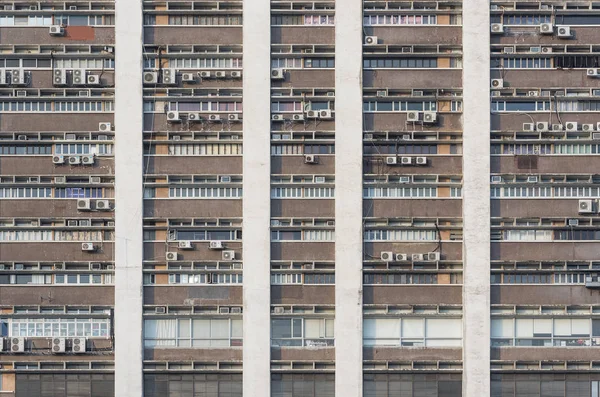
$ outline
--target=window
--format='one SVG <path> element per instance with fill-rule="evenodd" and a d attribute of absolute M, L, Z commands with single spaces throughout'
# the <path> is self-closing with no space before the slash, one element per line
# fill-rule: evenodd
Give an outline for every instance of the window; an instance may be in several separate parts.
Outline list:
<path fill-rule="evenodd" d="M 271 318 L 271 346 L 300 346 L 315 347 L 334 346 L 334 319 L 312 318 Z"/>
<path fill-rule="evenodd" d="M 367 58 L 363 59 L 363 67 L 366 69 L 379 69 L 384 68 L 388 69 L 421 68 L 438 68 L 438 62 L 437 58 L 414 58 Z"/>
<path fill-rule="evenodd" d="M 462 343 L 462 320 L 458 318 L 414 318 L 366 318 L 363 322 L 363 342 L 365 346 L 403 346 L 420 347 L 424 346 L 433 347 L 460 347 Z"/>
<path fill-rule="evenodd" d="M 168 155 L 185 156 L 212 156 L 235 155 L 242 155 L 242 144 L 222 143 L 219 144 L 215 143 L 213 144 L 171 144 L 168 148 Z"/>
<path fill-rule="evenodd" d="M 113 150 L 113 144 L 55 144 L 55 154 L 60 155 L 85 155 L 92 154 L 99 155 L 112 154 Z"/>
<path fill-rule="evenodd" d="M 271 230 L 271 241 L 275 242 L 282 241 L 335 241 L 335 231 L 327 229 L 328 230 L 322 230 L 317 229 L 313 230 Z"/>
<path fill-rule="evenodd" d="M 418 374 L 379 373 L 375 374 L 365 373 L 363 385 L 363 397 L 413 397 L 462 397 L 462 382 L 460 374 L 436 374 L 434 373 Z M 506 397 L 503 395 L 501 396 L 492 394 L 493 397 Z"/>
<path fill-rule="evenodd" d="M 0 319 L 0 323 L 6 324 L 6 327 L 2 327 L 3 333 L 7 331 L 8 335 L 1 335 L 12 337 L 18 336 L 25 337 L 110 337 L 110 319 L 106 318 L 37 318 L 33 319 L 21 318 Z"/>
<path fill-rule="evenodd" d="M 226 188 L 220 187 L 200 187 L 196 188 L 192 187 L 179 187 L 175 188 L 169 188 L 169 198 L 194 198 L 225 199 L 242 198 L 242 188 L 236 188 L 230 187 Z"/>
<path fill-rule="evenodd" d="M 371 100 L 363 102 L 363 111 L 368 113 L 373 112 L 390 112 L 425 111 L 437 111 L 437 103 L 433 101 L 427 101 L 421 102 L 413 101 L 409 102 L 405 101 L 395 101 L 383 100 L 379 101 L 375 100 Z"/>
<path fill-rule="evenodd" d="M 310 374 L 306 373 L 295 374 L 291 373 L 281 374 L 273 373 L 271 376 L 271 397 L 335 397 L 335 375 L 331 374 Z"/>
<path fill-rule="evenodd" d="M 158 374 L 144 374 L 144 397 L 151 397 L 183 397 L 242 397 L 242 374 L 217 373 L 200 374 L 196 373 L 182 374 L 170 374 L 166 373 Z"/>
<path fill-rule="evenodd" d="M 184 318 L 175 319 L 148 320 L 144 320 L 144 339 L 146 347 L 192 347 L 196 348 L 223 347 L 242 346 L 242 319 L 236 319 Z"/>
<path fill-rule="evenodd" d="M 298 187 L 271 187 L 271 198 L 276 199 L 303 198 L 324 198 L 328 199 L 330 198 L 334 198 L 335 189 L 332 187 L 304 187 L 306 188 Z"/>
<path fill-rule="evenodd" d="M 368 198 L 437 198 L 437 187 L 368 187 L 363 189 L 363 198 L 367 199 Z"/>
<path fill-rule="evenodd" d="M 398 25 L 426 25 L 437 24 L 437 15 L 399 15 L 395 14 L 393 15 L 365 15 L 363 18 L 363 25 L 368 26 L 389 25 L 393 26 Z"/>
<path fill-rule="evenodd" d="M 438 233 L 436 230 L 422 229 L 391 230 L 383 229 L 373 229 L 364 231 L 364 241 L 433 241 L 438 240 Z"/>
<path fill-rule="evenodd" d="M 595 346 L 600 345 L 600 320 L 585 318 L 500 318 L 493 318 L 491 325 L 492 346 L 526 346 L 549 347 L 555 346 L 572 347 Z"/>
<path fill-rule="evenodd" d="M 199 274 L 169 274 L 169 284 L 243 284 L 243 277 L 242 273 L 213 273 L 209 274 L 205 273 Z"/>

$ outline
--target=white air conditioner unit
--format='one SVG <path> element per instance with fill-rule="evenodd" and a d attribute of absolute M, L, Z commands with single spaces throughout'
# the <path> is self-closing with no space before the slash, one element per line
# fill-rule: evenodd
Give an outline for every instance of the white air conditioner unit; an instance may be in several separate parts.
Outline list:
<path fill-rule="evenodd" d="M 178 248 L 181 249 L 193 249 L 192 243 L 193 242 L 185 240 L 187 241 L 179 241 L 178 244 Z"/>
<path fill-rule="evenodd" d="M 285 70 L 281 68 L 271 69 L 271 79 L 274 80 L 284 80 L 285 78 Z"/>
<path fill-rule="evenodd" d="M 176 77 L 176 69 L 168 68 L 167 69 L 163 69 L 161 75 L 161 83 L 164 85 L 175 85 L 177 84 Z"/>
<path fill-rule="evenodd" d="M 549 129 L 549 123 L 547 122 L 536 122 L 536 130 L 540 132 L 547 132 Z"/>
<path fill-rule="evenodd" d="M 539 96 L 539 91 L 535 90 L 530 90 L 527 92 L 527 96 L 531 97 L 535 97 Z"/>
<path fill-rule="evenodd" d="M 595 78 L 600 77 L 600 68 L 588 68 L 586 72 L 587 76 L 589 77 L 593 77 Z"/>
<path fill-rule="evenodd" d="M 380 256 L 381 260 L 386 262 L 390 262 L 394 261 L 394 256 L 393 252 L 389 251 L 384 251 L 380 253 Z"/>
<path fill-rule="evenodd" d="M 215 77 L 218 78 L 223 79 L 227 77 L 226 72 L 224 71 L 215 71 Z"/>
<path fill-rule="evenodd" d="M 195 81 L 195 74 L 193 73 L 182 73 L 182 82 L 190 83 L 194 83 Z"/>
<path fill-rule="evenodd" d="M 582 214 L 586 214 L 595 213 L 595 201 L 590 199 L 584 199 L 578 201 L 578 213 Z"/>
<path fill-rule="evenodd" d="M 409 134 L 405 134 L 401 136 L 402 141 L 403 140 L 407 140 L 407 141 L 412 139 L 411 135 Z"/>
<path fill-rule="evenodd" d="M 61 155 L 54 155 L 52 160 L 53 164 L 65 164 L 65 157 Z"/>
<path fill-rule="evenodd" d="M 366 36 L 365 39 L 365 45 L 369 46 L 373 45 L 377 45 L 378 43 L 378 37 L 376 36 Z"/>
<path fill-rule="evenodd" d="M 211 121 L 216 122 L 221 121 L 221 116 L 217 114 L 211 114 L 208 116 L 208 120 Z"/>
<path fill-rule="evenodd" d="M 542 49 L 540 46 L 532 46 L 531 48 L 530 46 L 529 52 L 534 53 L 541 53 Z"/>
<path fill-rule="evenodd" d="M 399 183 L 402 184 L 407 184 L 411 182 L 411 177 L 409 176 L 400 176 L 398 180 Z"/>
<path fill-rule="evenodd" d="M 403 262 L 408 260 L 408 255 L 403 253 L 399 253 L 395 254 L 395 261 L 399 262 Z"/>
<path fill-rule="evenodd" d="M 292 120 L 295 121 L 304 121 L 304 114 L 295 114 L 292 116 Z"/>
<path fill-rule="evenodd" d="M 81 156 L 70 156 L 68 160 L 68 161 L 70 165 L 80 165 L 81 163 Z"/>
<path fill-rule="evenodd" d="M 87 81 L 86 78 L 86 69 L 73 69 L 72 74 L 72 84 L 75 86 L 81 86 L 85 85 Z"/>
<path fill-rule="evenodd" d="M 416 164 L 419 165 L 427 165 L 428 160 L 427 157 L 416 157 Z"/>
<path fill-rule="evenodd" d="M 503 88 L 504 86 L 504 80 L 502 79 L 492 79 L 491 82 L 491 88 Z"/>
<path fill-rule="evenodd" d="M 219 177 L 219 182 L 222 183 L 231 183 L 232 181 L 232 180 L 231 176 L 224 175 Z"/>
<path fill-rule="evenodd" d="M 187 120 L 191 122 L 198 122 L 202 120 L 200 113 L 192 112 L 194 113 L 188 113 L 187 116 Z"/>
<path fill-rule="evenodd" d="M 86 342 L 86 338 L 80 337 L 76 338 L 72 338 L 71 343 L 71 348 L 73 353 L 78 354 L 85 353 L 87 349 Z"/>
<path fill-rule="evenodd" d="M 595 130 L 595 125 L 593 124 L 582 124 L 582 131 L 589 132 L 591 132 Z"/>
<path fill-rule="evenodd" d="M 323 176 L 315 176 L 314 179 L 314 183 L 325 183 L 326 181 L 325 177 Z"/>
<path fill-rule="evenodd" d="M 110 201 L 108 200 L 96 200 L 95 203 L 95 209 L 101 211 L 110 211 L 111 209 Z"/>
<path fill-rule="evenodd" d="M 220 250 L 225 248 L 222 241 L 216 240 L 214 240 L 209 242 L 209 249 L 214 250 Z"/>
<path fill-rule="evenodd" d="M 178 259 L 178 255 L 177 252 L 166 252 L 165 257 L 167 261 L 176 261 Z"/>
<path fill-rule="evenodd" d="M 572 227 L 577 226 L 579 226 L 579 220 L 577 219 L 568 219 L 567 221 L 567 225 Z"/>
<path fill-rule="evenodd" d="M 329 109 L 324 109 L 319 111 L 319 117 L 320 119 L 327 120 L 332 119 L 332 111 Z"/>
<path fill-rule="evenodd" d="M 222 252 L 222 260 L 234 260 L 235 258 L 235 251 L 231 250 L 225 250 L 223 251 Z"/>
<path fill-rule="evenodd" d="M 77 209 L 81 211 L 90 211 L 91 209 L 91 200 L 89 199 L 84 199 L 78 199 L 77 202 Z"/>
<path fill-rule="evenodd" d="M 367 140 L 372 140 L 374 139 L 374 135 L 371 133 L 365 133 L 364 135 L 364 139 Z"/>
<path fill-rule="evenodd" d="M 242 71 L 231 71 L 230 73 L 230 77 L 236 79 L 238 79 L 242 77 Z"/>
<path fill-rule="evenodd" d="M 230 308 L 228 307 L 219 307 L 218 310 L 219 314 L 229 314 L 230 312 Z"/>
<path fill-rule="evenodd" d="M 400 161 L 401 165 L 412 165 L 413 163 L 413 158 L 411 157 L 401 157 Z"/>
<path fill-rule="evenodd" d="M 9 351 L 12 353 L 23 353 L 25 350 L 25 338 L 23 337 L 11 337 L 10 339 L 9 337 L 10 343 Z"/>
<path fill-rule="evenodd" d="M 211 78 L 212 76 L 211 71 L 201 71 L 200 73 L 199 71 L 199 76 L 202 78 Z"/>
<path fill-rule="evenodd" d="M 166 314 L 167 311 L 165 306 L 158 306 L 154 308 L 154 313 L 157 314 Z"/>
<path fill-rule="evenodd" d="M 523 123 L 522 128 L 523 131 L 531 132 L 535 131 L 535 124 L 533 123 Z"/>
<path fill-rule="evenodd" d="M 283 115 L 279 114 L 274 114 L 271 116 L 271 120 L 274 121 L 284 121 L 284 119 Z"/>
<path fill-rule="evenodd" d="M 499 23 L 492 23 L 490 27 L 490 32 L 493 34 L 503 34 L 504 32 L 504 28 L 503 24 Z"/>
<path fill-rule="evenodd" d="M 57 184 L 62 184 L 66 183 L 66 177 L 64 176 L 58 176 L 54 178 L 54 183 Z"/>
<path fill-rule="evenodd" d="M 500 183 L 502 182 L 502 178 L 501 176 L 493 175 L 495 176 L 491 176 L 491 183 Z"/>
<path fill-rule="evenodd" d="M 170 122 L 180 122 L 181 120 L 180 116 L 178 111 L 169 111 L 167 114 L 167 121 Z"/>
<path fill-rule="evenodd" d="M 96 271 L 103 269 L 101 263 L 93 262 L 94 263 L 90 263 L 90 269 Z"/>
<path fill-rule="evenodd" d="M 63 27 L 59 25 L 50 25 L 49 30 L 49 34 L 53 36 L 60 36 L 64 35 L 65 32 Z"/>
<path fill-rule="evenodd" d="M 158 82 L 158 72 L 154 71 L 151 71 L 147 72 L 143 72 L 143 80 L 144 84 L 157 84 Z"/>
<path fill-rule="evenodd" d="M 568 26 L 557 26 L 557 37 L 562 38 L 570 38 L 571 36 L 571 28 Z"/>
<path fill-rule="evenodd" d="M 85 156 L 81 156 L 81 160 L 82 164 L 87 165 L 93 165 L 95 161 L 95 156 L 93 155 L 83 155 Z"/>
<path fill-rule="evenodd" d="M 306 113 L 306 117 L 311 119 L 315 119 L 319 117 L 319 111 L 315 110 L 308 110 Z"/>
<path fill-rule="evenodd" d="M 407 121 L 410 122 L 418 122 L 420 117 L 420 113 L 417 111 L 409 111 L 407 114 Z"/>
<path fill-rule="evenodd" d="M 386 157 L 386 164 L 389 165 L 397 165 L 398 163 L 398 158 L 395 156 L 390 156 Z"/>
<path fill-rule="evenodd" d="M 515 52 L 515 50 L 514 46 L 504 46 L 502 52 L 505 54 L 511 54 Z"/>
<path fill-rule="evenodd" d="M 386 90 L 377 90 L 376 93 L 376 97 L 386 97 L 388 95 L 388 91 Z"/>
<path fill-rule="evenodd" d="M 553 53 L 553 48 L 551 47 L 542 47 L 541 52 L 545 54 Z"/>
<path fill-rule="evenodd" d="M 554 32 L 554 27 L 552 23 L 541 23 L 539 27 L 541 35 L 542 34 L 553 34 Z"/>
<path fill-rule="evenodd" d="M 424 259 L 427 261 L 439 261 L 440 259 L 440 253 L 438 252 L 430 252 L 424 255 Z"/>
<path fill-rule="evenodd" d="M 565 127 L 566 131 L 573 132 L 578 130 L 578 122 L 566 122 Z"/>
<path fill-rule="evenodd" d="M 7 79 L 7 73 L 6 69 L 2 68 L 0 68 L 0 86 L 4 86 L 9 84 L 11 80 Z"/>
<path fill-rule="evenodd" d="M 285 311 L 284 307 L 274 307 L 274 314 L 284 314 L 285 312 Z"/>
<path fill-rule="evenodd" d="M 104 132 L 111 131 L 112 129 L 112 124 L 109 122 L 100 122 L 99 125 L 99 131 Z"/>
<path fill-rule="evenodd" d="M 52 338 L 52 345 L 51 350 L 53 354 L 65 353 L 66 349 L 66 338 L 57 337 L 53 337 L 55 338 Z"/>
<path fill-rule="evenodd" d="M 304 158 L 304 163 L 307 164 L 318 164 L 318 157 L 315 155 L 305 155 Z"/>
<path fill-rule="evenodd" d="M 563 131 L 563 125 L 561 124 L 552 124 L 552 131 Z"/>
<path fill-rule="evenodd" d="M 26 85 L 25 80 L 25 73 L 23 69 L 12 69 L 11 71 L 10 69 L 11 83 L 13 85 L 18 85 L 16 86 L 22 85 Z"/>
<path fill-rule="evenodd" d="M 227 118 L 229 122 L 235 122 L 240 121 L 240 115 L 238 114 L 229 114 Z"/>
<path fill-rule="evenodd" d="M 424 261 L 424 254 L 413 254 L 412 253 L 411 258 L 413 262 Z"/>
<path fill-rule="evenodd" d="M 527 176 L 527 183 L 537 183 L 538 181 L 538 176 Z"/>
<path fill-rule="evenodd" d="M 596 140 L 600 140 L 600 133 L 593 133 L 592 135 L 592 139 Z M 598 128 L 596 129 L 600 130 L 600 125 L 596 127 Z"/>
<path fill-rule="evenodd" d="M 66 86 L 67 84 L 67 77 L 66 70 L 62 69 L 55 69 L 53 73 L 53 85 L 56 86 Z"/>
<path fill-rule="evenodd" d="M 92 243 L 87 242 L 81 244 L 81 249 L 82 251 L 91 252 L 96 250 L 96 246 Z"/>
<path fill-rule="evenodd" d="M 91 86 L 99 86 L 101 85 L 100 76 L 98 75 L 93 75 L 91 74 L 87 76 L 87 78 L 86 85 Z"/>

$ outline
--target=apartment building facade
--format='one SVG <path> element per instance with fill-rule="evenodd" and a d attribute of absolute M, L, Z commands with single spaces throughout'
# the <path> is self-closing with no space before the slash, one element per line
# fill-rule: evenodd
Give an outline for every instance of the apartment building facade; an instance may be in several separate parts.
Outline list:
<path fill-rule="evenodd" d="M 600 306 L 597 251 L 598 177 L 595 172 L 600 126 L 598 99 L 600 92 L 600 1 L 365 0 L 361 1 L 220 0 L 14 1 L 0 3 L 0 364 L 0 396 L 126 397 L 323 397 L 346 396 L 383 397 L 597 397 L 599 393 Z"/>

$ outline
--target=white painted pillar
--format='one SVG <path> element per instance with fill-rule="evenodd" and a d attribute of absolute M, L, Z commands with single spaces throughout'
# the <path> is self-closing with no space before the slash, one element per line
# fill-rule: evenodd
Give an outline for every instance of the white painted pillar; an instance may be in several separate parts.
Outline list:
<path fill-rule="evenodd" d="M 243 306 L 243 392 L 244 396 L 270 396 L 270 215 L 270 84 L 270 55 L 271 51 L 270 0 L 244 0 L 243 51 L 244 64 L 243 73 L 243 142 L 244 146 L 243 165 Z"/>
<path fill-rule="evenodd" d="M 115 248 L 115 395 L 131 397 L 143 397 L 143 335 L 142 331 L 143 279 L 142 271 L 143 251 L 143 105 L 142 91 L 143 52 L 143 23 L 142 0 L 119 0 L 115 2 L 116 26 L 115 138 L 115 219 L 116 223 Z"/>
<path fill-rule="evenodd" d="M 336 314 L 335 319 L 336 369 L 335 385 L 337 397 L 361 397 L 363 393 L 362 309 L 362 262 L 363 258 L 362 215 L 362 179 L 363 171 L 362 162 L 363 130 L 362 95 L 362 45 L 363 39 L 362 26 L 363 6 L 362 1 L 345 1 L 336 3 L 335 61 L 336 67 L 336 93 L 335 116 L 336 154 L 335 158 L 336 180 L 335 216 L 336 220 L 335 267 L 336 280 L 335 287 Z"/>
<path fill-rule="evenodd" d="M 478 397 L 490 395 L 490 141 L 490 27 L 489 2 L 478 0 L 463 0 L 463 7 L 463 126 L 464 130 L 463 159 L 464 174 L 463 197 L 464 236 L 463 249 L 464 273 L 463 284 L 463 397 Z"/>

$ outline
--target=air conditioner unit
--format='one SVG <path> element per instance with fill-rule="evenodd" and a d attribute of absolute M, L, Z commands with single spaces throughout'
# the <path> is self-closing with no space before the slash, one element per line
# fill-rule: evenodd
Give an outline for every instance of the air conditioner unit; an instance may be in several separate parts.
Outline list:
<path fill-rule="evenodd" d="M 284 80 L 285 78 L 285 70 L 281 68 L 271 69 L 271 79 L 274 80 Z"/>
<path fill-rule="evenodd" d="M 539 27 L 541 35 L 542 34 L 553 34 L 554 32 L 554 27 L 552 23 L 541 23 Z"/>
<path fill-rule="evenodd" d="M 593 133 L 592 135 L 592 139 L 596 140 L 600 140 L 600 133 Z M 597 129 L 600 130 L 600 126 L 598 126 Z"/>
<path fill-rule="evenodd" d="M 208 118 L 208 120 L 216 122 L 217 121 L 221 121 L 221 116 L 217 114 L 210 114 Z"/>
<path fill-rule="evenodd" d="M 81 156 L 70 156 L 68 160 L 68 161 L 70 165 L 80 165 L 81 163 Z"/>
<path fill-rule="evenodd" d="M 535 90 L 530 90 L 527 92 L 527 96 L 531 97 L 535 97 L 539 96 L 539 91 Z"/>
<path fill-rule="evenodd" d="M 427 165 L 428 160 L 427 157 L 416 157 L 416 164 L 419 165 Z"/>
<path fill-rule="evenodd" d="M 285 311 L 284 307 L 275 307 L 274 310 L 274 314 L 284 314 L 285 312 Z"/>
<path fill-rule="evenodd" d="M 374 135 L 371 133 L 365 133 L 364 135 L 364 139 L 367 140 L 372 140 L 374 139 Z"/>
<path fill-rule="evenodd" d="M 386 157 L 386 164 L 389 165 L 397 165 L 398 163 L 398 158 L 395 156 L 390 156 Z"/>
<path fill-rule="evenodd" d="M 91 200 L 89 199 L 84 199 L 78 199 L 77 202 L 77 209 L 81 211 L 87 211 L 91 210 Z"/>
<path fill-rule="evenodd" d="M 547 122 L 537 122 L 536 125 L 536 130 L 540 132 L 547 132 L 549 129 L 549 123 Z"/>
<path fill-rule="evenodd" d="M 409 134 L 405 134 L 401 136 L 402 141 L 403 140 L 407 140 L 407 141 L 412 139 L 411 135 Z"/>
<path fill-rule="evenodd" d="M 222 183 L 231 183 L 232 181 L 232 180 L 231 176 L 224 175 L 219 177 L 219 182 Z"/>
<path fill-rule="evenodd" d="M 390 262 L 394 261 L 394 256 L 393 252 L 389 251 L 384 251 L 380 253 L 380 256 L 381 260 L 386 262 Z"/>
<path fill-rule="evenodd" d="M 504 32 L 504 28 L 503 24 L 499 23 L 492 23 L 490 28 L 490 32 L 493 34 L 503 34 Z"/>
<path fill-rule="evenodd" d="M 230 313 L 233 314 L 241 314 L 242 312 L 242 308 L 240 307 L 231 307 L 230 309 Z"/>
<path fill-rule="evenodd" d="M 192 112 L 194 113 L 188 113 L 187 116 L 187 120 L 193 122 L 198 122 L 202 120 L 200 113 Z"/>
<path fill-rule="evenodd" d="M 82 164 L 87 165 L 93 165 L 95 161 L 95 156 L 93 155 L 83 155 L 85 156 L 81 156 L 81 160 Z"/>
<path fill-rule="evenodd" d="M 304 115 L 302 114 L 295 114 L 292 116 L 292 120 L 295 121 L 304 121 Z"/>
<path fill-rule="evenodd" d="M 155 314 L 166 314 L 167 311 L 165 306 L 158 306 L 154 308 L 155 310 L 154 309 Z"/>
<path fill-rule="evenodd" d="M 182 73 L 182 82 L 190 83 L 194 83 L 195 81 L 195 74 L 193 73 Z"/>
<path fill-rule="evenodd" d="M 563 131 L 563 125 L 561 124 L 552 124 L 552 131 Z"/>
<path fill-rule="evenodd" d="M 306 117 L 309 118 L 315 119 L 319 117 L 319 111 L 313 110 L 308 110 L 306 113 Z"/>
<path fill-rule="evenodd" d="M 583 214 L 595 213 L 595 201 L 590 199 L 584 199 L 578 201 L 578 213 Z"/>
<path fill-rule="evenodd" d="M 540 53 L 542 50 L 540 46 L 532 46 L 531 48 L 530 46 L 529 52 L 534 53 Z"/>
<path fill-rule="evenodd" d="M 50 25 L 49 30 L 49 34 L 53 36 L 60 36 L 64 35 L 64 31 L 65 32 L 63 27 L 59 25 Z"/>
<path fill-rule="evenodd" d="M 271 120 L 274 121 L 283 121 L 284 119 L 283 115 L 279 114 L 274 114 L 271 116 Z"/>
<path fill-rule="evenodd" d="M 180 122 L 181 120 L 180 116 L 178 111 L 169 111 L 167 114 L 167 121 L 172 122 Z"/>
<path fill-rule="evenodd" d="M 72 338 L 71 343 L 72 341 L 72 352 L 78 354 L 85 353 L 86 351 L 86 338 L 82 338 L 78 337 L 79 338 Z"/>
<path fill-rule="evenodd" d="M 566 122 L 565 127 L 566 131 L 573 132 L 578 130 L 578 123 L 576 122 Z"/>
<path fill-rule="evenodd" d="M 177 252 L 166 252 L 166 254 L 165 256 L 167 261 L 176 261 L 178 259 L 178 255 Z"/>
<path fill-rule="evenodd" d="M 387 90 L 377 90 L 376 93 L 376 97 L 386 97 L 388 94 Z"/>
<path fill-rule="evenodd" d="M 149 71 L 151 72 L 144 72 L 143 75 L 143 80 L 144 84 L 157 84 L 158 82 L 158 72 L 154 71 Z"/>
<path fill-rule="evenodd" d="M 10 79 L 7 79 L 7 73 L 6 69 L 2 68 L 0 68 L 0 85 L 2 86 L 7 85 L 10 83 Z"/>
<path fill-rule="evenodd" d="M 237 79 L 242 77 L 242 72 L 240 71 L 231 71 L 230 73 L 230 77 L 233 78 Z"/>
<path fill-rule="evenodd" d="M 57 184 L 62 184 L 66 183 L 66 177 L 64 176 L 58 176 L 54 177 L 54 183 Z"/>
<path fill-rule="evenodd" d="M 326 181 L 325 177 L 323 176 L 315 176 L 314 179 L 314 183 L 325 183 Z"/>
<path fill-rule="evenodd" d="M 69 140 L 73 141 L 78 139 L 77 138 L 76 134 L 74 134 L 68 133 L 70 134 L 65 134 L 65 140 Z"/>
<path fill-rule="evenodd" d="M 80 223 L 76 220 L 67 220 L 67 227 L 77 227 L 79 224 Z"/>
<path fill-rule="evenodd" d="M 102 268 L 102 267 L 101 263 L 97 263 L 95 262 L 90 264 L 90 269 L 93 270 L 101 270 Z"/>
<path fill-rule="evenodd" d="M 366 36 L 365 39 L 365 45 L 369 46 L 372 45 L 377 45 L 378 43 L 378 37 L 376 36 Z"/>
<path fill-rule="evenodd" d="M 93 75 L 91 74 L 87 76 L 87 78 L 86 85 L 91 86 L 98 86 L 101 84 L 100 77 L 99 75 Z"/>
<path fill-rule="evenodd" d="M 538 176 L 527 176 L 527 183 L 537 183 L 538 181 Z"/>
<path fill-rule="evenodd" d="M 318 164 L 318 157 L 315 155 L 305 155 L 304 158 L 304 163 L 307 164 Z"/>
<path fill-rule="evenodd" d="M 221 78 L 223 79 L 227 77 L 225 71 L 215 71 L 215 77 L 217 78 Z"/>
<path fill-rule="evenodd" d="M 557 37 L 562 38 L 570 38 L 571 36 L 571 28 L 568 26 L 557 26 Z"/>
<path fill-rule="evenodd" d="M 99 125 L 99 131 L 104 132 L 111 131 L 112 129 L 112 124 L 109 122 L 100 122 Z"/>
<path fill-rule="evenodd" d="M 11 80 L 11 84 L 14 85 L 26 85 L 25 80 L 25 74 L 24 70 L 20 69 L 14 69 L 10 71 Z"/>
<path fill-rule="evenodd" d="M 59 338 L 56 337 L 52 338 L 52 345 L 51 350 L 53 354 L 55 354 L 64 353 L 66 349 L 66 338 Z"/>
<path fill-rule="evenodd" d="M 400 161 L 401 165 L 412 165 L 413 163 L 413 158 L 411 157 L 401 157 Z"/>
<path fill-rule="evenodd" d="M 234 260 L 235 258 L 235 251 L 231 250 L 225 250 L 223 251 L 222 252 L 222 260 Z"/>
<path fill-rule="evenodd" d="M 548 54 L 553 52 L 553 48 L 551 47 L 542 47 L 541 52 L 545 54 Z"/>
<path fill-rule="evenodd" d="M 94 251 L 96 250 L 96 246 L 92 243 L 87 242 L 81 244 L 81 250 L 84 251 L 89 252 Z"/>
<path fill-rule="evenodd" d="M 593 77 L 595 78 L 600 76 L 600 68 L 588 68 L 586 72 L 588 77 Z"/>
<path fill-rule="evenodd" d="M 181 249 L 193 249 L 192 242 L 190 241 L 179 241 L 178 244 L 178 248 Z"/>
<path fill-rule="evenodd" d="M 164 85 L 175 85 L 177 84 L 176 77 L 176 69 L 172 69 L 166 68 L 168 69 L 163 69 L 161 75 L 161 83 Z"/>
<path fill-rule="evenodd" d="M 411 177 L 409 176 L 400 176 L 398 180 L 399 183 L 402 184 L 407 184 L 411 182 Z"/>
<path fill-rule="evenodd" d="M 535 124 L 533 123 L 523 123 L 522 128 L 523 131 L 531 132 L 535 131 Z"/>
<path fill-rule="evenodd" d="M 67 78 L 66 71 L 63 69 L 55 69 L 53 73 L 53 85 L 56 86 L 66 86 L 67 84 Z"/>
<path fill-rule="evenodd" d="M 332 111 L 329 109 L 324 109 L 319 111 L 319 118 L 322 119 L 327 120 L 332 119 Z"/>
<path fill-rule="evenodd" d="M 418 122 L 419 120 L 420 113 L 417 111 L 409 111 L 407 114 L 407 121 L 410 122 Z"/>
<path fill-rule="evenodd" d="M 595 130 L 595 125 L 593 124 L 582 124 L 582 131 L 591 132 Z"/>
<path fill-rule="evenodd" d="M 85 85 L 87 81 L 86 78 L 86 69 L 73 69 L 72 74 L 72 84 L 76 86 L 79 85 Z"/>
<path fill-rule="evenodd" d="M 579 226 L 579 220 L 577 219 L 568 219 L 567 221 L 567 225 L 570 226 Z"/>
<path fill-rule="evenodd" d="M 491 82 L 491 88 L 500 88 L 504 87 L 504 80 L 502 79 L 492 79 Z"/>
<path fill-rule="evenodd" d="M 424 254 L 412 254 L 411 257 L 412 261 L 415 262 L 420 261 L 424 261 Z"/>
<path fill-rule="evenodd" d="M 200 72 L 199 73 L 200 77 L 203 78 L 211 78 L 212 76 L 211 71 L 202 71 Z"/>
<path fill-rule="evenodd" d="M 222 241 L 216 240 L 214 240 L 209 242 L 209 249 L 214 250 L 220 250 L 225 248 Z"/>
<path fill-rule="evenodd" d="M 502 177 L 500 176 L 494 175 L 496 176 L 491 176 L 491 183 L 501 183 L 502 181 Z"/>
<path fill-rule="evenodd" d="M 397 253 L 396 255 L 395 253 L 395 261 L 399 262 L 403 262 L 408 260 L 408 255 L 406 254 L 401 253 Z"/>
<path fill-rule="evenodd" d="M 430 252 L 424 255 L 424 259 L 427 261 L 439 261 L 440 259 L 440 253 L 438 252 Z"/>
<path fill-rule="evenodd" d="M 111 210 L 110 200 L 96 200 L 95 203 L 95 209 L 101 211 L 107 211 Z"/>
<path fill-rule="evenodd" d="M 58 262 L 53 264 L 53 269 L 56 270 L 64 270 L 65 265 L 64 262 Z"/>
<path fill-rule="evenodd" d="M 239 114 L 229 114 L 228 117 L 228 121 L 235 122 L 240 121 L 240 119 Z"/>
<path fill-rule="evenodd" d="M 65 164 L 65 157 L 61 155 L 55 155 L 52 160 L 53 164 Z"/>
<path fill-rule="evenodd" d="M 11 337 L 10 340 L 10 352 L 15 353 L 23 353 L 25 350 L 25 338 L 23 337 Z"/>
<path fill-rule="evenodd" d="M 515 52 L 515 50 L 514 46 L 506 46 L 508 47 L 503 47 L 503 51 L 502 52 L 506 54 L 511 54 Z"/>

